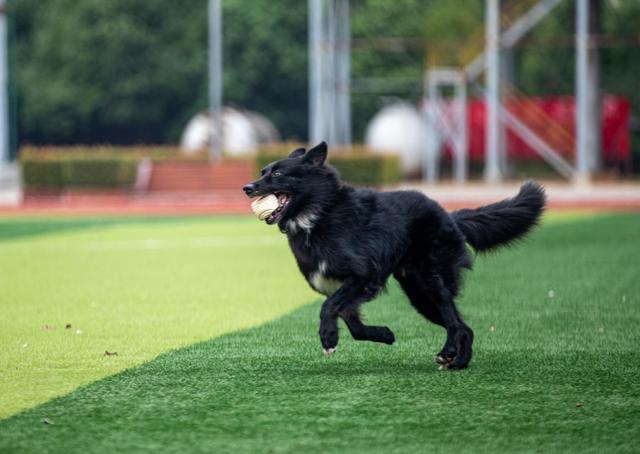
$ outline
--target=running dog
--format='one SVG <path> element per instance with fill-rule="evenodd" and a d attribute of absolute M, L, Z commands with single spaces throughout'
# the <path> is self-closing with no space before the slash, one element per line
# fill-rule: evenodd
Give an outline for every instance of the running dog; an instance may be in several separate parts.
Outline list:
<path fill-rule="evenodd" d="M 355 188 L 342 182 L 334 169 L 325 163 L 327 156 L 327 145 L 323 142 L 307 151 L 303 148 L 296 149 L 286 158 L 266 165 L 259 179 L 242 187 L 249 197 L 277 195 L 279 207 L 264 222 L 276 225 L 285 233 L 300 270 L 312 288 L 327 297 L 321 306 L 319 335 L 325 354 L 330 355 L 336 351 L 339 336 L 337 319 L 342 318 L 354 339 L 392 344 L 395 340 L 393 332 L 386 326 L 368 326 L 361 321 L 359 307 L 378 295 L 391 275 L 397 280 L 414 308 L 428 320 L 446 329 L 446 342 L 434 360 L 446 369 L 467 369 L 472 356 L 473 330 L 464 322 L 454 302 L 461 288 L 463 270 L 472 268 L 472 258 L 467 243 L 477 252 L 484 252 L 502 245 L 512 245 L 537 225 L 545 206 L 545 193 L 541 186 L 532 182 L 524 183 L 516 197 L 474 209 L 464 209 L 448 213 L 435 201 L 418 192 L 410 191 L 379 192 L 371 189 Z"/>

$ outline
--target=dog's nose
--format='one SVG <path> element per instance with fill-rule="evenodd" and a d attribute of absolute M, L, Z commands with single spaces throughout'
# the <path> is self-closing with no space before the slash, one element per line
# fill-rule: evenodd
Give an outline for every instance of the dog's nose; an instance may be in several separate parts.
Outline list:
<path fill-rule="evenodd" d="M 251 183 L 247 184 L 242 188 L 246 195 L 250 196 L 255 190 L 255 184 Z"/>

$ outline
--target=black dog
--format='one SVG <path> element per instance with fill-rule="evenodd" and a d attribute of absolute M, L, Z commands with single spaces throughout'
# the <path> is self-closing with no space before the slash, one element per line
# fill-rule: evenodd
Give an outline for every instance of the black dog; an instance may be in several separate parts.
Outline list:
<path fill-rule="evenodd" d="M 297 149 L 286 158 L 269 164 L 263 169 L 261 178 L 242 188 L 249 197 L 276 194 L 281 205 L 265 220 L 269 224 L 278 223 L 280 230 L 286 234 L 300 269 L 312 288 L 327 296 L 320 310 L 320 338 L 325 354 L 334 353 L 338 343 L 337 317 L 344 320 L 354 339 L 392 344 L 395 339 L 391 330 L 384 326 L 369 326 L 362 323 L 359 314 L 359 306 L 375 297 L 385 287 L 388 277 L 393 274 L 417 311 L 432 322 L 444 327 L 448 334 L 443 348 L 436 356 L 436 362 L 449 369 L 467 368 L 472 355 L 473 332 L 464 322 L 453 301 L 460 291 L 462 270 L 472 268 L 472 258 L 465 244 L 469 243 L 476 251 L 484 251 L 516 241 L 537 224 L 545 204 L 544 188 L 532 182 L 524 183 L 517 197 L 474 209 L 465 209 L 448 213 L 437 203 L 420 193 L 410 191 L 382 192 L 352 187 L 341 182 L 336 172 L 325 164 L 327 145 L 322 143 L 308 151 Z"/>

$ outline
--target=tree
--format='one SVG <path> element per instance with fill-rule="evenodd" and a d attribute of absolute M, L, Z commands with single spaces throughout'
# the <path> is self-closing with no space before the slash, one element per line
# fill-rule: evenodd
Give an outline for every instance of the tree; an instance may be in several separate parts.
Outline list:
<path fill-rule="evenodd" d="M 206 41 L 204 1 L 197 0 L 143 2 L 138 0 L 84 0 L 80 2 L 69 0 L 54 0 L 46 2 L 22 0 L 16 4 L 17 16 L 16 78 L 18 94 L 21 139 L 37 143 L 94 142 L 130 143 L 135 142 L 163 142 L 175 139 L 180 127 L 190 114 L 186 107 L 194 103 L 205 80 L 206 52 L 202 43 Z"/>
<path fill-rule="evenodd" d="M 400 98 L 418 102 L 422 93 L 422 82 L 424 66 L 424 22 L 431 3 L 424 0 L 364 0 L 352 1 L 351 16 L 351 25 L 353 40 L 352 65 L 352 90 L 353 138 L 358 141 L 362 140 L 367 125 L 375 114 L 387 99 Z M 385 45 L 385 40 L 392 43 L 390 46 Z"/>
<path fill-rule="evenodd" d="M 283 137 L 305 140 L 307 136 L 308 122 L 308 78 L 307 35 L 308 31 L 307 2 L 299 0 L 250 0 L 224 0 L 224 63 L 225 67 L 224 94 L 226 101 L 264 114 L 275 123 Z"/>
<path fill-rule="evenodd" d="M 17 82 L 20 134 L 21 140 L 36 143 L 175 143 L 190 116 L 207 107 L 207 0 L 158 0 L 151 2 L 140 0 L 48 0 L 21 0 L 14 3 L 17 26 L 15 77 Z M 225 102 L 260 111 L 274 120 L 284 134 L 303 137 L 306 131 L 306 3 L 294 0 L 280 1 L 277 7 L 267 0 L 253 0 L 248 8 L 247 2 L 229 0 L 224 2 Z"/>

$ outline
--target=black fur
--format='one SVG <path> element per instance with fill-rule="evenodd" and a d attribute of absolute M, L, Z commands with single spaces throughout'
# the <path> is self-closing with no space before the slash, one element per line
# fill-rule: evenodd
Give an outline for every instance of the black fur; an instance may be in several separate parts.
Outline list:
<path fill-rule="evenodd" d="M 474 209 L 461 209 L 450 214 L 464 235 L 467 242 L 478 252 L 486 251 L 496 246 L 510 244 L 520 239 L 538 223 L 541 210 L 545 203 L 545 195 L 542 187 L 530 181 L 522 185 L 516 197 Z"/>
<path fill-rule="evenodd" d="M 472 355 L 473 332 L 464 322 L 455 305 L 462 281 L 462 270 L 472 268 L 472 259 L 465 242 L 480 252 L 516 241 L 536 225 L 544 208 L 544 192 L 541 186 L 531 182 L 525 183 L 515 198 L 478 208 L 461 210 L 449 214 L 439 204 L 420 193 L 411 191 L 379 192 L 369 189 L 354 188 L 340 181 L 336 172 L 325 163 L 328 147 L 323 143 L 306 152 L 302 149 L 294 150 L 288 158 L 269 164 L 263 171 L 262 178 L 243 187 L 250 197 L 274 193 L 288 196 L 288 204 L 269 223 L 278 223 L 280 230 L 286 233 L 300 270 L 312 287 L 327 296 L 320 310 L 320 339 L 326 354 L 332 353 L 338 345 L 338 317 L 343 319 L 354 339 L 392 344 L 395 336 L 388 327 L 363 325 L 359 315 L 359 306 L 372 299 L 384 288 L 389 277 L 394 275 L 417 311 L 430 321 L 446 328 L 447 340 L 435 360 L 445 368 L 460 369 L 467 367 Z"/>

